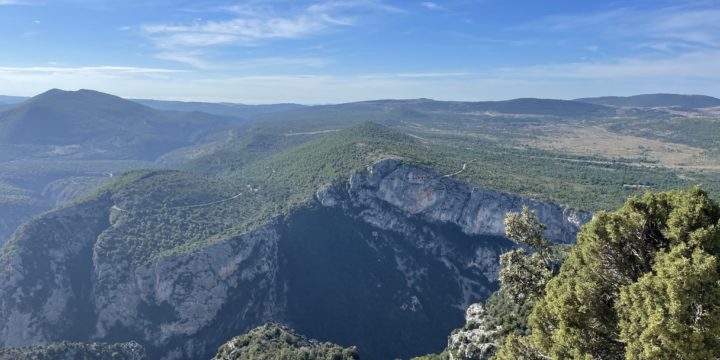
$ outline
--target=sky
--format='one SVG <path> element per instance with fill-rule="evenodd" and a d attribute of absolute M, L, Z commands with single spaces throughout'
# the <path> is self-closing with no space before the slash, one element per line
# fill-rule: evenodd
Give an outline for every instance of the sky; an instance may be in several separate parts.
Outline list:
<path fill-rule="evenodd" d="M 531 97 L 572 99 L 577 97 L 666 92 L 720 96 L 720 1 L 626 0 L 463 0 L 433 1 L 347 0 L 188 1 L 184 0 L 0 0 L 0 94 L 31 96 L 55 87 L 68 90 L 92 89 L 130 98 L 238 102 L 252 104 L 286 102 L 317 104 L 391 98 L 423 98 L 470 101 Z"/>

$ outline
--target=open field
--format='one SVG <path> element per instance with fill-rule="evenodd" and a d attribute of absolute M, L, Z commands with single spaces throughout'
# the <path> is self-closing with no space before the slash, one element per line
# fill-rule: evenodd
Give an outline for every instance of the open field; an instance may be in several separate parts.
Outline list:
<path fill-rule="evenodd" d="M 700 148 L 692 146 L 636 136 L 614 133 L 599 126 L 579 127 L 581 126 L 560 125 L 562 126 L 550 126 L 539 131 L 543 134 L 534 139 L 522 141 L 523 143 L 534 148 L 563 152 L 576 155 L 602 156 L 611 159 L 635 159 L 638 166 L 659 166 L 682 169 L 691 169 L 720 170 L 720 160 Z"/>

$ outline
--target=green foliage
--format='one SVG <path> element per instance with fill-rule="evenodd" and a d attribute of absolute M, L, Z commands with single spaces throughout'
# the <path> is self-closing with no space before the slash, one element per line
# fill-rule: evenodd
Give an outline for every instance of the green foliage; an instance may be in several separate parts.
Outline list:
<path fill-rule="evenodd" d="M 147 360 L 148 358 L 143 347 L 134 342 L 110 344 L 100 343 L 78 343 L 63 342 L 49 345 L 17 348 L 0 348 L 0 360 L 56 360 L 61 359 L 84 360 Z"/>
<path fill-rule="evenodd" d="M 501 286 L 514 302 L 522 302 L 526 299 L 530 300 L 542 295 L 545 286 L 552 276 L 551 270 L 546 264 L 543 256 L 539 252 L 527 254 L 525 250 L 521 248 L 500 255 L 500 262 L 501 268 L 499 276 Z"/>
<path fill-rule="evenodd" d="M 550 242 L 543 237 L 543 232 L 547 227 L 539 221 L 536 212 L 529 210 L 528 206 L 523 206 L 521 213 L 508 213 L 504 219 L 505 233 L 508 238 L 519 244 L 525 245 L 538 252 L 547 251 L 550 247 Z"/>
<path fill-rule="evenodd" d="M 439 354 L 430 354 L 418 357 L 412 358 L 412 360 L 450 360 L 449 356 L 447 352 L 443 352 Z"/>
<path fill-rule="evenodd" d="M 490 329 L 496 329 L 497 331 L 493 338 L 501 342 L 506 337 L 511 334 L 525 335 L 529 335 L 528 322 L 528 318 L 531 312 L 537 297 L 520 297 L 511 295 L 512 293 L 508 291 L 506 285 L 501 283 L 500 289 L 491 295 L 487 300 L 485 304 L 486 312 L 486 327 Z M 551 249 L 552 268 L 559 268 L 568 256 L 572 247 L 571 245 L 553 245 Z M 545 272 L 548 268 L 541 268 L 540 271 Z"/>
<path fill-rule="evenodd" d="M 576 192 L 555 186 L 558 176 L 594 170 L 578 162 L 557 160 L 542 161 L 542 176 L 532 171 L 541 164 L 530 158 L 525 150 L 498 148 L 497 144 L 483 142 L 471 147 L 457 147 L 440 142 L 418 139 L 381 125 L 366 122 L 341 131 L 308 136 L 301 140 L 302 135 L 287 136 L 283 133 L 271 133 L 266 129 L 251 132 L 227 148 L 193 162 L 188 169 L 200 175 L 170 171 L 135 172 L 117 179 L 94 195 L 109 191 L 114 204 L 126 211 L 112 211 L 114 228 L 101 237 L 102 248 L 116 254 L 129 254 L 135 263 L 144 263 L 153 258 L 188 251 L 237 235 L 284 214 L 311 198 L 320 186 L 337 180 L 382 158 L 393 157 L 446 174 L 457 172 L 465 164 L 469 165 L 457 177 L 478 186 L 563 203 L 576 204 L 578 208 L 587 208 L 573 196 L 588 191 L 612 195 L 612 203 L 629 192 L 621 187 L 622 179 L 603 181 Z M 597 177 L 619 176 L 621 172 L 610 167 Z M 233 200 L 205 207 L 182 207 L 230 199 Z M 592 196 L 592 206 L 602 206 L 606 201 Z M 658 170 L 637 169 L 632 171 L 654 173 Z M 657 176 L 661 179 L 671 179 L 670 173 Z M 566 180 L 576 184 L 576 179 Z"/>
<path fill-rule="evenodd" d="M 531 302 L 543 293 L 545 286 L 553 274 L 553 265 L 551 243 L 543 237 L 543 232 L 547 227 L 539 221 L 535 212 L 524 206 L 521 213 L 508 213 L 504 220 L 506 236 L 515 242 L 528 247 L 535 251 L 529 255 L 524 248 L 515 249 L 501 255 L 500 260 L 501 269 L 499 274 L 499 278 L 503 292 L 516 302 Z"/>
<path fill-rule="evenodd" d="M 527 334 L 527 319 L 531 312 L 533 303 L 532 301 L 520 301 L 510 296 L 502 287 L 490 296 L 485 304 L 487 315 L 487 327 L 491 329 L 497 329 L 498 331 L 495 336 L 496 339 L 502 339 L 512 333 L 523 334 Z"/>
<path fill-rule="evenodd" d="M 500 343 L 494 359 L 539 359 L 538 353 L 528 339 L 528 318 L 534 305 L 544 294 L 547 283 L 557 271 L 568 254 L 568 246 L 560 246 L 552 247 L 550 242 L 542 236 L 546 226 L 540 223 L 535 213 L 524 206 L 521 213 L 508 213 L 504 220 L 506 236 L 517 243 L 527 246 L 536 251 L 530 255 L 522 248 L 513 250 L 501 255 L 500 289 L 490 297 L 486 303 L 489 327 L 498 329 L 494 336 L 495 340 Z"/>
<path fill-rule="evenodd" d="M 533 343 L 542 353 L 553 358 L 619 359 L 625 357 L 635 359 L 649 359 L 660 349 L 680 356 L 674 358 L 691 358 L 695 350 L 718 355 L 716 332 L 704 332 L 715 327 L 719 316 L 714 310 L 716 302 L 709 293 L 717 292 L 715 259 L 720 245 L 720 233 L 717 228 L 720 217 L 720 208 L 706 193 L 698 188 L 683 192 L 647 193 L 643 196 L 630 198 L 622 209 L 615 212 L 599 212 L 578 236 L 578 243 L 556 277 L 545 288 L 546 296 L 537 302 L 529 319 Z M 697 311 L 699 304 L 703 309 L 697 324 L 683 323 L 691 318 L 689 311 Z M 675 342 L 665 342 L 663 337 L 682 335 L 676 340 L 687 339 L 684 347 Z M 661 331 L 657 328 L 663 324 L 671 327 Z M 652 336 L 661 336 L 652 341 L 647 340 Z M 680 298 L 678 292 L 686 292 Z"/>
<path fill-rule="evenodd" d="M 0 206 L 8 206 L 31 207 L 39 207 L 45 205 L 43 201 L 35 196 L 31 191 L 0 182 Z"/>
<path fill-rule="evenodd" d="M 235 338 L 222 346 L 213 360 L 359 360 L 359 355 L 355 347 L 344 348 L 334 344 L 308 339 L 296 333 L 290 329 L 276 324 L 267 324 L 252 330 L 246 334 Z"/>
<path fill-rule="evenodd" d="M 530 338 L 526 336 L 522 336 L 515 334 L 511 334 L 504 339 L 503 345 L 499 347 L 493 358 L 495 360 L 546 360 L 547 358 L 542 356 L 533 345 Z"/>
<path fill-rule="evenodd" d="M 652 272 L 647 273 L 636 282 L 622 289 L 616 307 L 618 314 L 621 341 L 627 344 L 625 355 L 626 359 L 712 359 L 720 354 L 720 276 L 718 272 L 718 259 L 699 248 L 692 250 L 688 244 L 680 244 L 668 253 L 658 253 Z"/>

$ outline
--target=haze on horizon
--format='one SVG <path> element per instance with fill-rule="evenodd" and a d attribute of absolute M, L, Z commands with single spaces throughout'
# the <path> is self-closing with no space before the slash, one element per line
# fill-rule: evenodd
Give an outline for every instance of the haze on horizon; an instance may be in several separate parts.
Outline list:
<path fill-rule="evenodd" d="M 720 96 L 720 1 L 639 0 L 603 2 L 509 0 L 391 1 L 372 0 L 254 1 L 175 1 L 165 0 L 116 2 L 105 0 L 0 0 L 0 45 L 3 49 L 0 67 L 0 94 L 31 96 L 51 88 L 74 89 L 87 88 L 131 98 L 143 98 L 254 103 L 334 103 L 383 98 L 432 98 L 442 100 L 493 100 L 522 97 L 562 98 L 666 92 Z"/>

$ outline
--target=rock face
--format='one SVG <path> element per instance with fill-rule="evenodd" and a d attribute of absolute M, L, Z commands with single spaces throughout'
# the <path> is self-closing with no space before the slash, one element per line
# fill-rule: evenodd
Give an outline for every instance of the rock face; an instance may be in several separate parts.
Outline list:
<path fill-rule="evenodd" d="M 503 220 L 506 213 L 512 211 L 519 212 L 524 205 L 537 212 L 540 221 L 546 224 L 548 229 L 545 235 L 550 240 L 560 243 L 570 243 L 575 241 L 575 237 L 581 225 L 590 220 L 591 215 L 562 208 L 554 204 L 524 198 L 511 194 L 471 187 L 466 184 L 418 167 L 405 165 L 399 159 L 386 159 L 369 166 L 367 171 L 354 174 L 349 181 L 347 190 L 337 186 L 328 186 L 318 191 L 317 197 L 324 206 L 337 206 L 341 201 L 336 198 L 340 192 L 347 192 L 350 196 L 352 205 L 369 207 L 363 218 L 379 225 L 380 219 L 373 219 L 373 213 L 378 213 L 380 204 L 387 204 L 397 208 L 408 214 L 417 215 L 429 221 L 455 224 L 468 234 L 488 234 L 504 236 Z"/>
<path fill-rule="evenodd" d="M 496 329 L 488 329 L 486 324 L 485 311 L 483 305 L 478 303 L 469 306 L 466 312 L 466 324 L 463 328 L 449 337 L 447 350 L 450 360 L 475 360 L 488 359 L 494 352 L 497 345 L 491 338 L 496 333 Z"/>
<path fill-rule="evenodd" d="M 565 211 L 557 206 L 502 193 L 482 190 L 396 160 L 383 160 L 343 181 L 323 187 L 306 205 L 249 232 L 225 237 L 199 249 L 176 253 L 136 266 L 124 254 L 102 246 L 98 239 L 126 237 L 113 223 L 113 202 L 107 195 L 41 216 L 20 227 L 0 255 L 0 346 L 42 345 L 62 341 L 137 341 L 146 348 L 151 359 L 185 359 L 210 358 L 224 341 L 255 326 L 272 321 L 288 324 L 306 336 L 345 345 L 357 345 L 364 359 L 385 359 L 434 352 L 445 347 L 447 333 L 463 324 L 463 311 L 471 304 L 485 299 L 497 286 L 498 256 L 513 245 L 502 236 L 502 218 L 507 211 L 518 211 L 523 204 L 535 208 L 550 230 L 547 237 L 560 242 L 570 241 L 588 216 Z"/>

